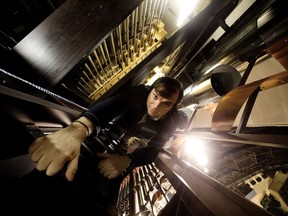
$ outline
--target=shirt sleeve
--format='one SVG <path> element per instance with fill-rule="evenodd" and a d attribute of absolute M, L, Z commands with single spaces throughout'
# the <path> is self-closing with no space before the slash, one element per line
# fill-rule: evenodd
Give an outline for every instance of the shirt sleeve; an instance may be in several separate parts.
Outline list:
<path fill-rule="evenodd" d="M 106 125 L 117 116 L 124 112 L 132 107 L 134 107 L 144 103 L 146 103 L 145 87 L 141 85 L 137 86 L 131 87 L 130 88 L 122 92 L 112 96 L 100 102 L 94 104 L 86 111 L 82 113 L 82 116 L 89 118 L 92 122 L 95 128 L 97 134 L 100 130 L 100 129 Z"/>

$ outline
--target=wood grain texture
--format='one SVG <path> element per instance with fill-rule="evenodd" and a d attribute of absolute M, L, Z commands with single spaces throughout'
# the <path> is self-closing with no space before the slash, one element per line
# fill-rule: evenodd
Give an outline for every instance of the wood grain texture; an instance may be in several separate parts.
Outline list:
<path fill-rule="evenodd" d="M 33 69 L 33 76 L 27 71 L 23 71 L 23 76 L 43 86 L 51 88 L 58 84 L 65 75 L 70 72 L 73 67 L 96 46 L 102 42 L 108 34 L 132 12 L 143 0 L 114 0 L 110 1 L 98 0 L 68 0 L 14 47 L 13 50 L 29 63 Z"/>

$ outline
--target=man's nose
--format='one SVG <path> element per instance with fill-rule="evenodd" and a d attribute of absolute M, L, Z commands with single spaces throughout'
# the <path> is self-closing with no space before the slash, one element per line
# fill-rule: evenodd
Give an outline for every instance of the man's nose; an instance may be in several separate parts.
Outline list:
<path fill-rule="evenodd" d="M 160 108 L 161 103 L 159 102 L 161 101 L 154 101 L 153 106 L 154 109 L 156 109 Z"/>

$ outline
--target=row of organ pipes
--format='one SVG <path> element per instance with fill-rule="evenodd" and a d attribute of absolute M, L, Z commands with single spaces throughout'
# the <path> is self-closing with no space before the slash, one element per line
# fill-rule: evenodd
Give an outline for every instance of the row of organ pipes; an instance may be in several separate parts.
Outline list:
<path fill-rule="evenodd" d="M 153 216 L 160 215 L 162 210 L 172 198 L 176 193 L 176 191 L 171 184 L 164 174 L 156 166 L 154 162 L 150 164 L 134 168 L 132 172 L 124 178 L 120 186 L 118 196 L 116 208 L 117 208 L 117 215 L 121 216 L 126 215 L 149 215 Z"/>
<path fill-rule="evenodd" d="M 83 98 L 91 102 L 96 100 L 100 97 L 110 88 L 157 48 L 165 38 L 167 33 L 164 29 L 164 24 L 161 19 L 163 16 L 163 12 L 167 6 L 167 0 L 144 0 L 133 12 L 108 35 L 101 44 L 94 49 L 76 69 L 77 72 L 76 77 L 73 82 L 65 83 L 65 86 L 73 92 Z"/>

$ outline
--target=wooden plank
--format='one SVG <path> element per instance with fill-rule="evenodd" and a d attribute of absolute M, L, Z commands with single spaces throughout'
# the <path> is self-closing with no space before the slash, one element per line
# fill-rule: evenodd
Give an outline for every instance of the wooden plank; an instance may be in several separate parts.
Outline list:
<path fill-rule="evenodd" d="M 272 214 L 266 211 L 249 200 L 230 190 L 201 171 L 186 163 L 164 153 L 160 153 L 155 161 L 157 167 L 162 170 L 186 205 L 195 215 L 204 216 L 208 215 L 223 216 L 250 216 L 258 215 L 265 216 L 271 216 Z"/>
<path fill-rule="evenodd" d="M 21 77 L 43 86 L 52 88 L 59 83 L 66 74 L 70 72 L 73 67 L 92 49 L 102 42 L 109 33 L 131 13 L 143 0 L 115 0 L 111 1 L 99 0 L 68 0 L 39 25 L 12 49 L 18 54 L 32 67 L 32 71 L 21 71 Z"/>

